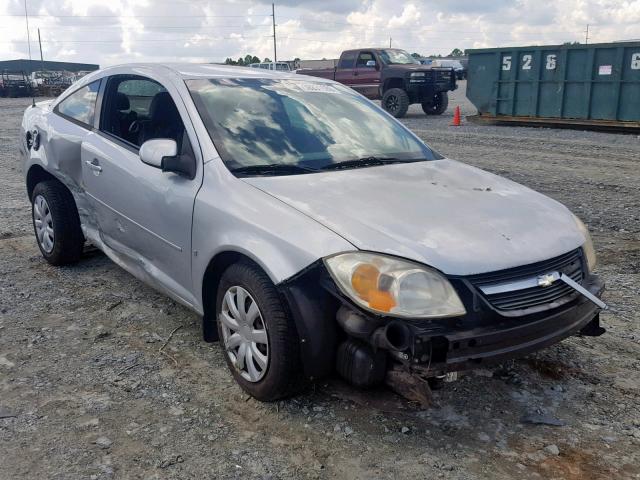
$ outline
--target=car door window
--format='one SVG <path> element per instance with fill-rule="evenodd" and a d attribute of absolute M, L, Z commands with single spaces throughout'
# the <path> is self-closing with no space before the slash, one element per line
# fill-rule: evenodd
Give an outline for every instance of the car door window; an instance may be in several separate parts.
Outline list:
<path fill-rule="evenodd" d="M 356 68 L 366 68 L 367 66 L 367 62 L 372 60 L 375 61 L 375 59 L 372 53 L 370 52 L 361 52 L 358 57 L 356 64 Z"/>
<path fill-rule="evenodd" d="M 96 102 L 100 84 L 100 79 L 81 88 L 67 97 L 58 104 L 55 109 L 57 113 L 83 125 L 88 127 L 92 127 L 94 122 L 95 110 Z"/>
<path fill-rule="evenodd" d="M 180 145 L 183 139 L 185 129 L 176 105 L 171 96 L 163 86 L 155 81 L 144 77 L 116 76 L 110 79 L 106 89 L 104 104 L 102 109 L 101 130 L 136 148 L 141 146 L 145 141 L 158 138 L 166 138 L 173 139 Z"/>

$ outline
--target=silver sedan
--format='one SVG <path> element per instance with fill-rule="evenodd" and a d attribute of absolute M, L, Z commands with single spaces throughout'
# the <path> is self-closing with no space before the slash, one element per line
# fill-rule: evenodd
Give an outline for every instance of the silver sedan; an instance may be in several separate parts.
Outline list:
<path fill-rule="evenodd" d="M 121 267 L 201 315 L 205 340 L 219 340 L 234 378 L 250 394 L 266 402 L 291 394 L 306 383 L 335 371 L 354 384 L 365 388 L 385 381 L 397 389 L 399 380 L 424 385 L 450 372 L 526 354 L 578 332 L 598 336 L 603 283 L 593 272 L 596 261 L 589 234 L 582 222 L 559 203 L 511 181 L 441 156 L 372 102 L 344 86 L 328 80 L 256 69 L 195 65 L 136 65 L 111 67 L 87 75 L 56 99 L 25 110 L 20 139 L 28 196 L 32 203 L 35 236 L 43 257 L 54 266 L 81 261 L 84 245 L 95 245 Z"/>

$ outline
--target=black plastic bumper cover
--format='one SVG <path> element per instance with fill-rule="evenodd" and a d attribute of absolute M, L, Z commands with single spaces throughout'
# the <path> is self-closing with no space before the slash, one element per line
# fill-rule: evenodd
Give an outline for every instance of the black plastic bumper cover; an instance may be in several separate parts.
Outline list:
<path fill-rule="evenodd" d="M 447 352 L 441 352 L 440 358 L 431 357 L 430 369 L 443 372 L 477 368 L 482 364 L 499 362 L 528 354 L 556 343 L 580 331 L 598 315 L 600 308 L 581 295 L 573 302 L 565 307 L 551 312 L 542 318 L 532 321 L 524 317 L 468 330 L 446 332 L 438 336 L 416 334 L 414 347 L 423 350 L 427 344 L 431 350 L 433 346 L 430 341 L 443 347 Z M 593 275 L 588 290 L 600 297 L 604 287 L 603 282 Z M 423 363 L 419 359 L 414 356 L 414 363 Z"/>

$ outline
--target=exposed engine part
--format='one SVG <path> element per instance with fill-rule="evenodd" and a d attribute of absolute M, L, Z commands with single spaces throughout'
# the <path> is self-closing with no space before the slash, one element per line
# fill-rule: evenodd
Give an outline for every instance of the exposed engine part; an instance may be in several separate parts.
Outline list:
<path fill-rule="evenodd" d="M 377 326 L 375 323 L 347 307 L 341 306 L 338 310 L 336 317 L 338 323 L 343 329 L 347 333 L 351 336 L 357 338 L 367 341 L 370 337 Z"/>
<path fill-rule="evenodd" d="M 392 321 L 385 326 L 381 327 L 374 331 L 370 341 L 374 346 L 389 350 L 403 352 L 411 347 L 411 333 L 409 329 L 404 323 Z"/>
<path fill-rule="evenodd" d="M 345 341 L 338 347 L 336 359 L 336 366 L 337 370 L 342 377 L 350 383 L 359 387 L 370 387 L 382 383 L 385 377 L 387 363 L 386 360 L 387 356 L 385 351 L 379 350 L 375 351 L 371 346 L 357 340 L 350 339 Z"/>
<path fill-rule="evenodd" d="M 336 319 L 345 332 L 351 336 L 365 341 L 375 347 L 398 352 L 402 352 L 411 348 L 412 336 L 410 330 L 404 323 L 396 321 L 392 321 L 383 326 L 344 306 L 337 311 Z"/>

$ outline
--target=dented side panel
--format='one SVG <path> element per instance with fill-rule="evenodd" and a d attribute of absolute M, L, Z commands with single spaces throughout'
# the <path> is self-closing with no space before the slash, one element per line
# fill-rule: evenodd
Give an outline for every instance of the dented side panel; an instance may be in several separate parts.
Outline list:
<path fill-rule="evenodd" d="M 87 76 L 54 101 L 41 103 L 25 112 L 21 137 L 25 175 L 32 166 L 38 165 L 57 178 L 71 190 L 77 204 L 83 231 L 87 240 L 105 252 L 114 262 L 140 279 L 201 314 L 204 310 L 202 288 L 204 275 L 212 259 L 218 254 L 231 251 L 240 253 L 256 261 L 276 284 L 288 279 L 322 257 L 342 251 L 354 250 L 353 245 L 315 220 L 232 175 L 223 164 L 193 104 L 183 81 L 176 73 L 162 67 L 139 66 L 134 68 L 115 67 Z M 126 150 L 95 130 L 77 125 L 54 113 L 51 109 L 73 91 L 102 77 L 117 74 L 136 74 L 156 79 L 168 89 L 176 102 L 198 158 L 198 172 L 194 181 L 169 173 L 164 173 L 140 162 L 137 153 Z M 41 133 L 41 147 L 37 150 L 27 149 L 25 133 L 35 129 Z M 98 159 L 103 168 L 99 175 L 84 164 Z"/>

